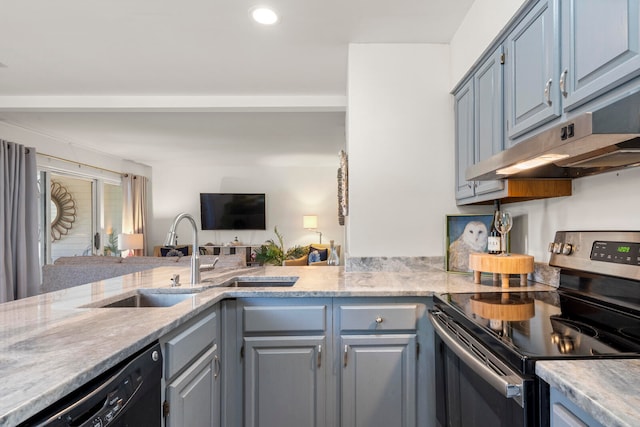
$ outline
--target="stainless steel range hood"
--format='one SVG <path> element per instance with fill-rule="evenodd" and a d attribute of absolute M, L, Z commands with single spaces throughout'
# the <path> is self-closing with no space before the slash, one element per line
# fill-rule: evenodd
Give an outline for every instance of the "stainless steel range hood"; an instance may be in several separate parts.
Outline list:
<path fill-rule="evenodd" d="M 544 131 L 500 153 L 467 168 L 466 173 L 466 180 L 492 180 L 504 178 L 575 178 L 604 172 L 622 168 L 640 165 L 640 91 L 592 112 L 580 114 L 571 120 Z"/>

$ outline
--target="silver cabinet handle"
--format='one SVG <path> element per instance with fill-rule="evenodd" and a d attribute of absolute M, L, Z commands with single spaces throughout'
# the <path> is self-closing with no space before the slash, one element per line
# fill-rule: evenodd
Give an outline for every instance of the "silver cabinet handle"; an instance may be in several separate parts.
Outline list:
<path fill-rule="evenodd" d="M 214 364 L 215 368 L 214 373 L 214 378 L 216 378 L 219 376 L 221 368 L 220 364 L 220 360 L 218 356 L 216 355 L 214 358 Z"/>
<path fill-rule="evenodd" d="M 348 362 L 348 347 L 346 344 L 344 347 L 344 367 L 346 367 Z"/>
<path fill-rule="evenodd" d="M 550 107 L 552 104 L 551 98 L 551 94 L 550 92 L 552 83 L 552 79 L 549 79 L 545 85 L 544 94 L 546 101 L 546 102 Z"/>
<path fill-rule="evenodd" d="M 559 85 L 561 93 L 565 99 L 568 95 L 568 93 L 566 89 L 566 80 L 568 73 L 568 69 L 565 69 L 561 74 L 559 82 Z"/>
<path fill-rule="evenodd" d="M 381 324 L 382 323 L 384 319 L 380 316 L 376 317 L 375 321 L 377 324 Z"/>
<path fill-rule="evenodd" d="M 318 345 L 318 350 L 317 363 L 317 367 L 319 368 L 321 367 L 322 349 L 322 345 Z"/>

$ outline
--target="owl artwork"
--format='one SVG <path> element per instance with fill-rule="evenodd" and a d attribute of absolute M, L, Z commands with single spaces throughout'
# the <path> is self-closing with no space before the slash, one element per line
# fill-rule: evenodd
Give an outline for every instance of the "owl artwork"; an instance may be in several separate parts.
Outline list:
<path fill-rule="evenodd" d="M 449 269 L 453 271 L 462 271 L 466 272 L 470 271 L 469 266 L 469 254 L 473 252 L 485 252 L 487 247 L 488 233 L 486 225 L 479 221 L 470 221 L 465 227 L 461 235 L 449 245 Z"/>

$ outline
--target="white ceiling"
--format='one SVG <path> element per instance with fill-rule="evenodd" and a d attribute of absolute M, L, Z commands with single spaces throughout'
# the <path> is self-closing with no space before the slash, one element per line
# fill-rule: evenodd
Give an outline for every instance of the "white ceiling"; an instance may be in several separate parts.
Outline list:
<path fill-rule="evenodd" d="M 318 144 L 319 138 L 339 138 L 344 144 L 344 113 L 344 102 L 334 102 L 346 96 L 347 55 L 348 43 L 448 43 L 474 0 L 181 0 L 29 0 L 0 0 L 0 102 L 0 120 L 45 134 L 73 144 L 109 152 L 123 158 L 151 164 L 173 154 L 167 149 L 179 137 L 186 147 L 217 152 L 254 148 L 270 144 L 297 145 L 300 150 L 314 155 L 321 145 L 335 155 L 335 144 Z M 258 96 L 280 99 L 303 96 L 307 111 L 325 110 L 322 112 L 292 113 L 220 112 L 226 105 L 247 105 L 247 98 Z M 248 10 L 254 5 L 267 3 L 279 12 L 281 20 L 276 26 L 266 27 L 250 22 Z M 149 105 L 158 94 L 173 108 L 159 113 L 152 108 L 113 108 L 114 100 Z M 185 109 L 204 97 L 214 98 L 217 109 Z M 296 102 L 274 102 L 295 111 Z M 92 109 L 85 108 L 82 100 L 90 97 Z"/>

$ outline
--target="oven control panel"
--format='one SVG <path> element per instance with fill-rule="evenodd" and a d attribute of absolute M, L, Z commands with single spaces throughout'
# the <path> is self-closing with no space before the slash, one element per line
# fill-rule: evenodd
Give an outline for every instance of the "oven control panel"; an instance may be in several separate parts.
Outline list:
<path fill-rule="evenodd" d="M 640 266 L 640 243 L 605 241 L 596 241 L 593 245 L 590 257 L 591 260 Z"/>
<path fill-rule="evenodd" d="M 557 267 L 585 271 L 637 280 L 640 280 L 640 231 L 558 231 L 555 235 L 554 241 L 550 243 L 549 248 L 550 255 L 549 265 Z"/>

